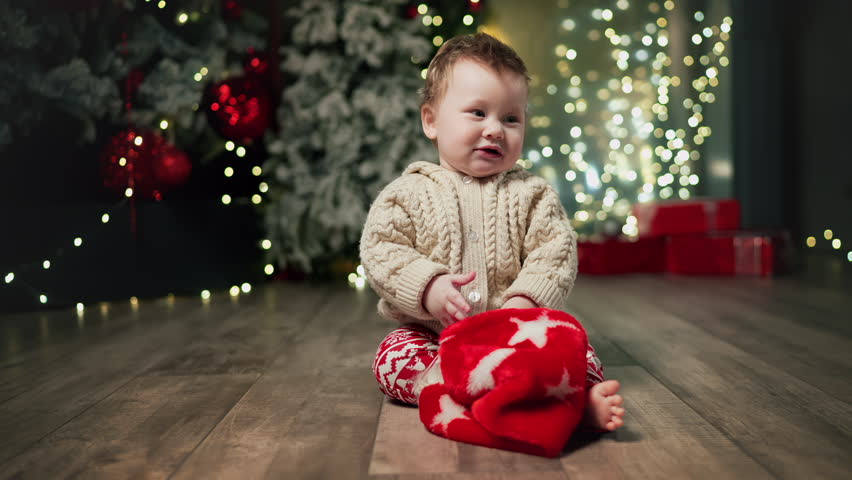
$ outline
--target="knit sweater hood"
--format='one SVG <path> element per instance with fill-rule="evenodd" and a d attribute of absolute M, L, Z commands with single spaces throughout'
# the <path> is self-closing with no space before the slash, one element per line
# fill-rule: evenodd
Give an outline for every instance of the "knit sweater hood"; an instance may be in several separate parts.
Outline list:
<path fill-rule="evenodd" d="M 371 207 L 361 239 L 361 260 L 370 284 L 380 297 L 379 312 L 385 317 L 404 323 L 419 323 L 439 332 L 443 326 L 423 308 L 423 293 L 430 280 L 440 274 L 478 272 L 475 281 L 461 287 L 461 292 L 472 308 L 470 315 L 501 307 L 511 296 L 524 295 L 543 307 L 559 309 L 573 286 L 577 268 L 576 237 L 555 191 L 546 181 L 516 166 L 508 171 L 486 178 L 472 178 L 429 162 L 417 162 L 410 165 L 401 176 L 382 190 Z"/>

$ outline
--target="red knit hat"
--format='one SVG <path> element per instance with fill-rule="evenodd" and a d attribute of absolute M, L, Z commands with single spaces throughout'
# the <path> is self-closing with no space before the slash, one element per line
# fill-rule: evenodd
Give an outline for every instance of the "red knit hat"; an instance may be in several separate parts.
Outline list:
<path fill-rule="evenodd" d="M 441 333 L 439 354 L 444 383 L 426 387 L 419 397 L 420 419 L 430 432 L 457 441 L 551 457 L 558 456 L 582 418 L 585 405 L 585 386 L 587 335 L 578 321 L 567 313 L 542 308 L 493 310 L 471 317 L 449 327 Z"/>

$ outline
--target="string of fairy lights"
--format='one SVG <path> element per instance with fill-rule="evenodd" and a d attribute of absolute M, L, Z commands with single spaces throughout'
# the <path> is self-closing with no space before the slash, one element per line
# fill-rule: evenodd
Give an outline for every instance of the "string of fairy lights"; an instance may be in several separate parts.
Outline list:
<path fill-rule="evenodd" d="M 674 1 L 648 3 L 650 19 L 638 30 L 630 1 L 618 0 L 615 9 L 595 8 L 583 15 L 566 16 L 559 20 L 560 34 L 566 38 L 553 48 L 556 72 L 562 80 L 545 86 L 547 101 L 538 99 L 541 104 L 559 105 L 564 119 L 554 120 L 552 114 L 533 115 L 530 121 L 531 128 L 541 131 L 537 137 L 538 148 L 531 149 L 521 161 L 526 168 L 536 167 L 541 175 L 556 185 L 562 183 L 571 189 L 576 205 L 573 222 L 578 231 L 589 230 L 595 222 L 612 220 L 620 222 L 622 234 L 638 236 L 637 220 L 631 213 L 632 204 L 657 199 L 690 198 L 700 179 L 696 164 L 701 158 L 700 146 L 712 135 L 712 127 L 705 125 L 704 110 L 717 99 L 713 89 L 719 86 L 721 70 L 730 64 L 726 52 L 733 20 L 727 16 L 717 24 L 708 23 L 702 11 L 693 12 L 692 18 L 699 30 L 689 38 L 694 48 L 681 58 L 672 58 L 666 50 L 670 42 L 669 22 L 665 13 L 675 9 Z M 686 125 L 671 125 L 672 113 L 677 107 L 688 111 Z M 680 105 L 673 104 L 674 88 L 683 99 Z M 686 77 L 697 68 L 699 72 L 691 82 Z M 559 7 L 568 7 L 563 0 Z"/>
<path fill-rule="evenodd" d="M 66 253 L 65 247 L 59 247 L 49 255 L 44 256 L 41 260 L 20 264 L 2 274 L 3 281 L 0 285 L 5 286 L 20 283 L 42 306 L 51 303 L 51 294 L 26 280 L 24 276 L 38 269 L 47 271 L 57 263 L 57 259 Z M 256 192 L 247 198 L 234 197 L 227 193 L 222 195 L 221 202 L 225 205 L 250 203 L 259 206 L 264 200 L 263 194 L 270 189 L 265 181 L 259 181 Z M 124 198 L 100 215 L 100 225 L 107 224 L 114 215 L 125 206 L 136 194 L 133 188 L 129 187 L 124 190 Z M 228 140 L 223 143 L 224 151 L 233 152 L 236 158 L 244 158 L 247 153 L 247 147 Z M 200 18 L 201 12 L 181 12 L 176 13 L 175 22 L 180 26 L 192 21 L 196 21 Z M 251 292 L 252 286 L 248 281 L 237 285 L 232 285 L 228 290 L 229 296 L 234 297 Z M 68 242 L 76 250 L 84 246 L 84 238 L 90 238 L 95 232 L 90 230 L 89 234 L 76 235 Z M 202 82 L 210 74 L 208 67 L 202 67 L 192 78 L 197 82 Z M 198 294 L 204 303 L 208 302 L 212 295 L 210 289 L 204 289 Z M 159 128 L 164 132 L 168 131 L 172 123 L 164 117 L 159 123 Z M 251 168 L 251 175 L 260 178 L 263 173 L 262 167 L 254 164 Z M 265 275 L 270 276 L 275 273 L 275 267 L 268 262 L 263 268 Z M 226 166 L 223 173 L 226 178 L 234 177 L 235 170 L 233 166 Z M 260 249 L 267 250 L 271 249 L 271 241 L 263 238 L 259 243 Z M 85 311 L 86 305 L 82 302 L 75 302 L 74 307 L 79 315 Z M 129 300 L 132 306 L 137 307 L 140 300 L 135 296 L 131 296 Z M 161 0 L 157 2 L 157 8 L 164 9 L 167 5 L 166 0 Z M 137 147 L 144 141 L 143 135 L 138 135 L 135 140 Z M 196 112 L 201 106 L 197 103 L 192 106 Z M 126 167 L 127 161 L 118 163 L 122 167 Z M 173 300 L 174 295 L 169 292 L 168 297 Z M 145 4 L 153 1 L 145 0 Z"/>

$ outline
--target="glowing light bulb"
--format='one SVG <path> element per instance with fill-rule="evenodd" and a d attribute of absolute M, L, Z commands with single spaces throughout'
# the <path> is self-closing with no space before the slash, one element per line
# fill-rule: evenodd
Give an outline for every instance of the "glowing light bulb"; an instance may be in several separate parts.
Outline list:
<path fill-rule="evenodd" d="M 251 200 L 253 204 L 258 205 L 261 203 L 262 203 L 262 196 L 258 194 L 253 194 L 251 198 Z"/>
<path fill-rule="evenodd" d="M 239 157 L 244 157 L 246 153 L 246 151 L 245 147 L 241 146 L 236 149 L 236 155 Z"/>
<path fill-rule="evenodd" d="M 211 294 L 209 290 L 203 290 L 200 295 L 202 299 L 207 300 L 210 298 Z"/>
<path fill-rule="evenodd" d="M 42 265 L 45 270 L 49 269 L 51 265 L 51 262 L 48 260 L 44 260 Z"/>
<path fill-rule="evenodd" d="M 810 236 L 806 238 L 806 243 L 808 247 L 813 247 L 816 245 L 816 241 L 815 237 L 811 236 Z"/>
<path fill-rule="evenodd" d="M 166 130 L 168 128 L 169 124 L 169 122 L 165 119 L 161 121 L 159 126 L 162 130 Z"/>
<path fill-rule="evenodd" d="M 266 264 L 264 268 L 264 273 L 267 275 L 271 275 L 274 273 L 274 269 L 273 265 L 269 264 Z"/>
<path fill-rule="evenodd" d="M 259 166 L 254 166 L 252 169 L 252 174 L 255 176 L 259 176 L 261 175 L 263 171 L 261 167 Z"/>
<path fill-rule="evenodd" d="M 42 294 L 39 297 L 40 303 L 45 304 L 47 303 L 48 299 L 46 295 Z"/>
<path fill-rule="evenodd" d="M 824 238 L 827 240 L 829 240 L 833 238 L 833 231 L 829 229 L 826 229 L 824 232 Z"/>
<path fill-rule="evenodd" d="M 85 307 L 83 303 L 79 303 L 79 301 L 76 305 L 76 308 L 77 312 L 83 312 Z"/>
<path fill-rule="evenodd" d="M 133 193 L 133 189 L 129 187 L 125 190 L 125 196 L 129 198 L 130 197 L 132 197 Z"/>
<path fill-rule="evenodd" d="M 271 240 L 267 239 L 263 239 L 261 243 L 261 247 L 265 250 L 269 250 L 271 248 L 272 244 Z"/>
<path fill-rule="evenodd" d="M 229 166 L 230 167 L 226 167 L 224 171 L 224 175 L 227 177 L 232 177 L 234 173 L 234 169 L 233 168 Z"/>
<path fill-rule="evenodd" d="M 14 280 L 15 276 L 13 272 L 9 272 L 5 277 L 5 283 L 9 284 L 10 283 Z"/>
<path fill-rule="evenodd" d="M 228 205 L 230 204 L 232 200 L 230 195 L 226 194 L 224 194 L 221 199 L 222 203 L 226 205 Z"/>
<path fill-rule="evenodd" d="M 83 242 L 82 238 L 78 237 L 74 239 L 74 243 L 73 241 L 75 247 L 79 247 L 81 246 Z"/>
<path fill-rule="evenodd" d="M 468 14 L 463 17 L 463 24 L 467 26 L 473 25 L 472 24 L 474 20 L 473 16 Z"/>
<path fill-rule="evenodd" d="M 184 24 L 188 21 L 189 17 L 186 13 L 183 12 L 179 14 L 177 18 L 178 23 L 183 24 Z"/>
<path fill-rule="evenodd" d="M 233 141 L 227 141 L 225 145 L 226 150 L 229 151 L 233 151 L 236 147 Z"/>
<path fill-rule="evenodd" d="M 230 288 L 229 292 L 232 297 L 238 296 L 240 292 L 240 288 L 239 287 L 235 285 Z"/>
<path fill-rule="evenodd" d="M 832 241 L 832 247 L 835 249 L 840 249 L 841 247 L 841 240 L 836 238 L 833 240 Z"/>

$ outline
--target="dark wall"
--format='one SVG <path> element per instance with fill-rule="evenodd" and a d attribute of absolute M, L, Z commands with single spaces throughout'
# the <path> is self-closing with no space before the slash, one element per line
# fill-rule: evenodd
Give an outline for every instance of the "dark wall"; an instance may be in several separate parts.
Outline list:
<path fill-rule="evenodd" d="M 840 256 L 822 237 L 823 230 L 831 227 L 836 237 L 844 239 L 843 258 L 852 245 L 852 154 L 849 146 L 850 130 L 849 113 L 852 109 L 852 64 L 847 60 L 851 45 L 848 22 L 852 15 L 852 2 L 830 0 L 792 1 L 749 0 L 734 2 L 734 110 L 735 194 L 742 200 L 744 224 L 749 227 L 787 227 L 792 229 L 797 248 L 803 246 L 805 237 L 812 235 L 819 239 L 816 249 Z"/>

